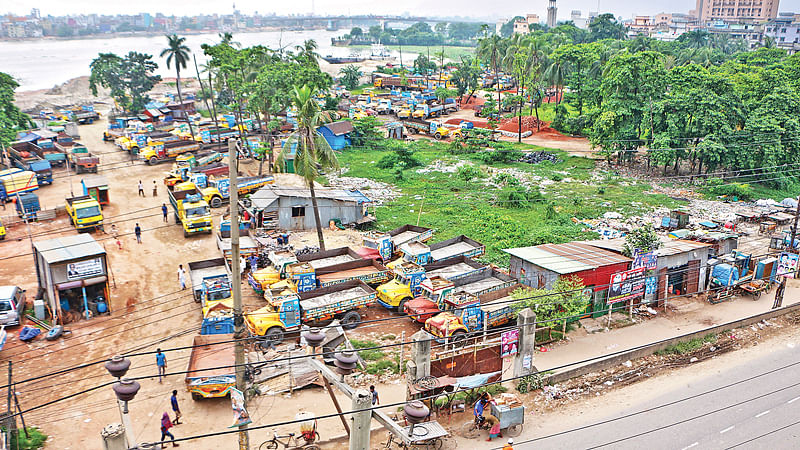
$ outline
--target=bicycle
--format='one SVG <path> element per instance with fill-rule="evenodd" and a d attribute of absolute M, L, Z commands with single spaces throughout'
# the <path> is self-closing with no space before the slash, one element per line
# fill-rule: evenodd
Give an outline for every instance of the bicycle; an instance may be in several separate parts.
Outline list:
<path fill-rule="evenodd" d="M 320 447 L 312 442 L 320 439 L 319 433 L 313 430 L 313 434 L 302 434 L 301 437 L 305 442 L 301 444 L 299 440 L 296 438 L 294 432 L 284 436 L 280 436 L 274 431 L 272 440 L 265 441 L 259 446 L 259 450 L 274 450 L 279 448 L 279 444 L 283 446 L 282 449 L 320 450 Z M 280 439 L 282 438 L 287 438 L 285 442 Z"/>

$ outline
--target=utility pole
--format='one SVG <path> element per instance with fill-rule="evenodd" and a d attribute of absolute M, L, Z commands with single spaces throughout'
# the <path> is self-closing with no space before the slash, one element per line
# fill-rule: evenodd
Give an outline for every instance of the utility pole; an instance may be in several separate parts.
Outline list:
<path fill-rule="evenodd" d="M 238 186 L 237 182 L 238 160 L 237 146 L 234 139 L 228 139 L 230 207 L 232 292 L 234 307 L 234 318 L 235 360 L 236 388 L 243 393 L 246 391 L 245 366 L 245 358 L 243 340 L 245 331 L 242 308 L 239 229 L 238 210 Z M 239 427 L 239 450 L 249 450 L 249 438 L 246 424 Z M 242 397 L 246 400 L 246 395 Z"/>
<path fill-rule="evenodd" d="M 797 204 L 796 213 L 795 215 L 794 224 L 792 228 L 791 238 L 789 246 L 790 251 L 796 253 L 794 250 L 794 243 L 797 232 L 798 226 L 798 219 L 800 219 L 800 197 L 796 197 Z"/>

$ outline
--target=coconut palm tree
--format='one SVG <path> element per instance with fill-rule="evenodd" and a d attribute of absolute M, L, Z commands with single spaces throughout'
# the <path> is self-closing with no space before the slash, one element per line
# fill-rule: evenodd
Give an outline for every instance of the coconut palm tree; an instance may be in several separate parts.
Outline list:
<path fill-rule="evenodd" d="M 318 60 L 320 56 L 316 51 L 318 50 L 318 45 L 314 39 L 307 39 L 302 45 L 298 45 L 294 48 L 298 51 L 297 58 L 305 61 L 317 67 L 319 66 Z"/>
<path fill-rule="evenodd" d="M 278 156 L 276 162 L 276 171 L 282 170 L 285 165 L 286 158 L 291 149 L 295 148 L 294 168 L 296 173 L 304 177 L 310 192 L 320 250 L 325 250 L 324 238 L 317 200 L 315 192 L 315 181 L 323 170 L 337 170 L 339 165 L 336 155 L 328 143 L 316 130 L 322 124 L 328 122 L 330 118 L 325 113 L 320 111 L 314 99 L 315 89 L 305 85 L 299 88 L 295 86 L 292 101 L 297 109 L 297 127 L 295 132 L 290 135 Z"/>
<path fill-rule="evenodd" d="M 503 40 L 500 36 L 495 34 L 479 41 L 477 53 L 478 57 L 488 62 L 494 71 L 495 81 L 497 88 L 497 99 L 498 111 L 499 111 L 501 103 L 501 93 L 498 67 L 502 60 L 504 51 L 503 50 Z"/>
<path fill-rule="evenodd" d="M 241 45 L 238 41 L 233 41 L 233 37 L 232 33 L 228 32 L 223 32 L 225 33 L 219 33 L 218 35 L 220 39 L 220 43 L 223 44 L 233 47 L 240 47 Z"/>
<path fill-rule="evenodd" d="M 563 90 L 566 78 L 569 72 L 569 65 L 565 62 L 553 61 L 547 68 L 544 73 L 545 78 L 551 86 L 555 86 L 557 90 L 557 104 L 559 104 L 563 98 Z"/>
<path fill-rule="evenodd" d="M 161 57 L 166 57 L 167 68 L 170 68 L 170 64 L 174 61 L 174 65 L 176 70 L 177 90 L 178 98 L 181 110 L 186 116 L 185 118 L 189 126 L 191 137 L 194 142 L 195 139 L 192 122 L 185 112 L 182 99 L 181 85 L 180 70 L 187 67 L 187 62 L 189 57 L 190 49 L 184 44 L 186 38 L 174 35 L 167 35 L 168 43 L 167 48 L 163 49 L 160 54 Z"/>

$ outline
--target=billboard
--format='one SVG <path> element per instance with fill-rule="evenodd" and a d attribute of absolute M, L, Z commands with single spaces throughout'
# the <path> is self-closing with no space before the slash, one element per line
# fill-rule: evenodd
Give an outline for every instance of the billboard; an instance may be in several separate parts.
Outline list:
<path fill-rule="evenodd" d="M 642 267 L 626 271 L 615 273 L 611 278 L 609 285 L 607 302 L 610 304 L 634 299 L 643 295 L 645 291 L 645 279 L 644 275 L 645 269 Z"/>
<path fill-rule="evenodd" d="M 797 254 L 784 252 L 780 254 L 778 261 L 778 265 L 776 275 L 790 278 L 794 278 L 794 274 L 796 273 L 798 265 L 798 260 L 799 256 Z"/>
<path fill-rule="evenodd" d="M 82 279 L 103 274 L 102 258 L 93 258 L 93 259 L 67 264 L 66 268 L 67 272 L 67 279 L 71 281 L 72 280 Z"/>
<path fill-rule="evenodd" d="M 640 249 L 634 249 L 633 260 L 631 267 L 633 269 L 643 268 L 646 270 L 655 270 L 657 267 L 657 255 L 652 251 L 644 253 L 640 253 Z"/>
<path fill-rule="evenodd" d="M 519 330 L 517 329 L 513 329 L 503 332 L 501 335 L 501 358 L 505 358 L 505 357 L 514 355 L 518 352 Z"/>

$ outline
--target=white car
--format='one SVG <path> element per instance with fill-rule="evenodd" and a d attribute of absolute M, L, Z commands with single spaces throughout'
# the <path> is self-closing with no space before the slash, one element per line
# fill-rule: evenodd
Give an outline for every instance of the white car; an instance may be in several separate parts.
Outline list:
<path fill-rule="evenodd" d="M 0 325 L 8 326 L 15 325 L 19 325 L 21 321 L 21 315 L 23 312 L 25 304 L 25 290 L 15 286 L 0 286 Z"/>

